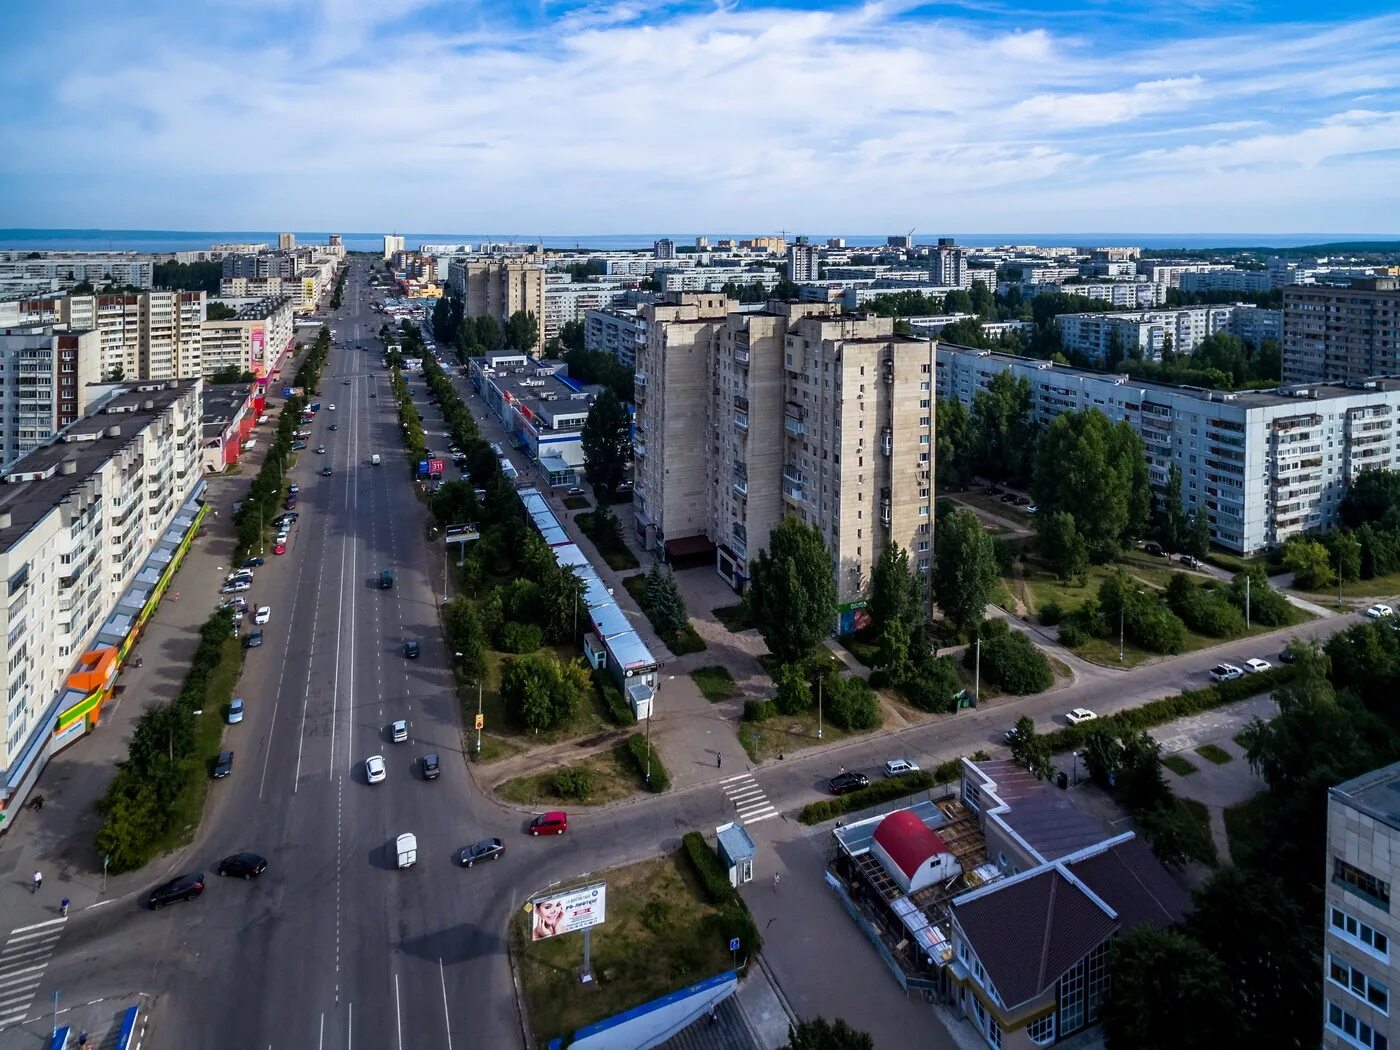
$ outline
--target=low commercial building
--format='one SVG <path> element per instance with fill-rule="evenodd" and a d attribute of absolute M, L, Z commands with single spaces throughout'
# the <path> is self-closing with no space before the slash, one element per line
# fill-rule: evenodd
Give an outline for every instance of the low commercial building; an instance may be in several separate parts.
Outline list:
<path fill-rule="evenodd" d="M 200 380 L 125 384 L 52 440 L 14 462 L 0 479 L 0 572 L 7 581 L 0 649 L 0 800 L 10 824 L 48 758 L 98 725 L 119 669 L 147 622 L 198 528 L 204 482 L 200 473 Z"/>
<path fill-rule="evenodd" d="M 201 409 L 201 468 L 204 473 L 219 473 L 236 463 L 247 442 L 252 439 L 257 423 L 265 407 L 265 390 L 261 385 L 205 383 L 202 388 Z"/>
<path fill-rule="evenodd" d="M 1388 379 L 1353 385 L 1333 384 L 1286 385 L 1270 390 L 1228 392 L 1144 382 L 1125 375 L 1062 366 L 1046 361 L 939 343 L 937 354 L 937 389 L 941 397 L 956 398 L 970 408 L 976 392 L 1004 371 L 1029 381 L 1036 419 L 1044 424 L 1061 412 L 1097 409 L 1114 421 L 1126 420 L 1143 439 L 1151 484 L 1165 488 L 1171 465 L 1180 467 L 1186 510 L 1205 505 L 1210 520 L 1212 541 L 1243 556 L 1283 544 L 1292 534 L 1329 530 L 1339 522 L 1339 508 L 1350 484 L 1363 469 L 1400 469 L 1400 380 Z"/>
<path fill-rule="evenodd" d="M 543 361 L 515 351 L 500 351 L 469 359 L 467 372 L 474 388 L 511 434 L 511 441 L 534 461 L 549 486 L 576 485 L 584 464 L 581 433 L 590 408 L 602 387 L 580 384 L 568 377 L 565 363 L 557 361 Z"/>
<path fill-rule="evenodd" d="M 44 444 L 65 427 L 77 421 L 86 409 L 91 386 L 101 379 L 101 351 L 98 332 L 57 330 L 48 325 L 23 328 L 0 329 L 0 470 L 7 467 L 23 455 Z"/>
<path fill-rule="evenodd" d="M 639 349 L 646 344 L 646 320 L 637 312 L 618 309 L 588 309 L 584 315 L 584 344 L 587 351 L 611 353 L 622 364 L 629 368 L 635 369 Z"/>
<path fill-rule="evenodd" d="M 232 368 L 240 374 L 249 373 L 260 379 L 270 374 L 295 344 L 295 330 L 291 297 L 284 297 L 258 300 L 240 305 L 231 319 L 203 322 L 202 343 L 203 374 L 207 376 Z"/>

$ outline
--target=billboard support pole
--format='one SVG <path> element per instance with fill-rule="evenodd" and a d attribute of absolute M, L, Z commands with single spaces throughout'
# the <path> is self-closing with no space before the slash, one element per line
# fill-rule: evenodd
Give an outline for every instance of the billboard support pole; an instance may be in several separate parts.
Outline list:
<path fill-rule="evenodd" d="M 585 928 L 583 931 L 583 965 L 580 977 L 580 982 L 585 984 L 592 981 L 591 966 L 591 928 Z"/>

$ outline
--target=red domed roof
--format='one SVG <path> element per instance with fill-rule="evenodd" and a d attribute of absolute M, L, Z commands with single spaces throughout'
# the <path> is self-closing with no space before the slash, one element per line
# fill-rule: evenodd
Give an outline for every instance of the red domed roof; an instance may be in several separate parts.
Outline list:
<path fill-rule="evenodd" d="M 907 878 L 912 878 L 922 864 L 937 854 L 949 852 L 946 844 L 911 811 L 901 810 L 890 814 L 882 820 L 874 833 L 873 839 L 898 866 Z"/>

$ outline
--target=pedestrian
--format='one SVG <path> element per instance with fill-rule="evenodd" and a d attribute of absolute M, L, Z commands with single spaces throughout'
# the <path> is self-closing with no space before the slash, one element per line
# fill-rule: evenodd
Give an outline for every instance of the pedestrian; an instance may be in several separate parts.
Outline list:
<path fill-rule="evenodd" d="M 716 762 L 717 768 L 722 768 L 722 758 L 721 754 L 717 752 L 716 757 Z"/>
<path fill-rule="evenodd" d="M 62 917 L 66 917 L 71 903 L 68 897 L 64 897 L 60 904 L 60 909 Z"/>
<path fill-rule="evenodd" d="M 32 893 L 37 893 L 42 886 L 43 878 L 42 873 L 36 870 L 33 875 L 32 880 Z"/>
<path fill-rule="evenodd" d="M 89 1042 L 89 1037 L 87 1031 L 83 1030 L 79 1036 L 78 1043 L 78 1050 L 88 1050 Z"/>
<path fill-rule="evenodd" d="M 776 872 L 773 876 L 773 886 L 776 893 L 779 889 L 780 883 L 780 875 Z"/>
<path fill-rule="evenodd" d="M 45 800 L 43 795 L 36 795 L 34 802 L 34 807 L 36 811 L 41 811 Z"/>

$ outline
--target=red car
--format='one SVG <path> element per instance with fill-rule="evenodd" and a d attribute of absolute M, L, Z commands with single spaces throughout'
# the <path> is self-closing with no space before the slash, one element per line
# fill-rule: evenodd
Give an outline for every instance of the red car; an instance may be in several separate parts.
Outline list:
<path fill-rule="evenodd" d="M 286 548 L 286 544 L 282 543 L 277 543 L 274 547 L 274 554 L 279 555 L 285 554 Z"/>
<path fill-rule="evenodd" d="M 568 828 L 568 819 L 566 813 L 562 811 L 548 811 L 537 816 L 530 822 L 529 831 L 532 836 L 538 836 L 542 834 L 563 834 Z"/>

